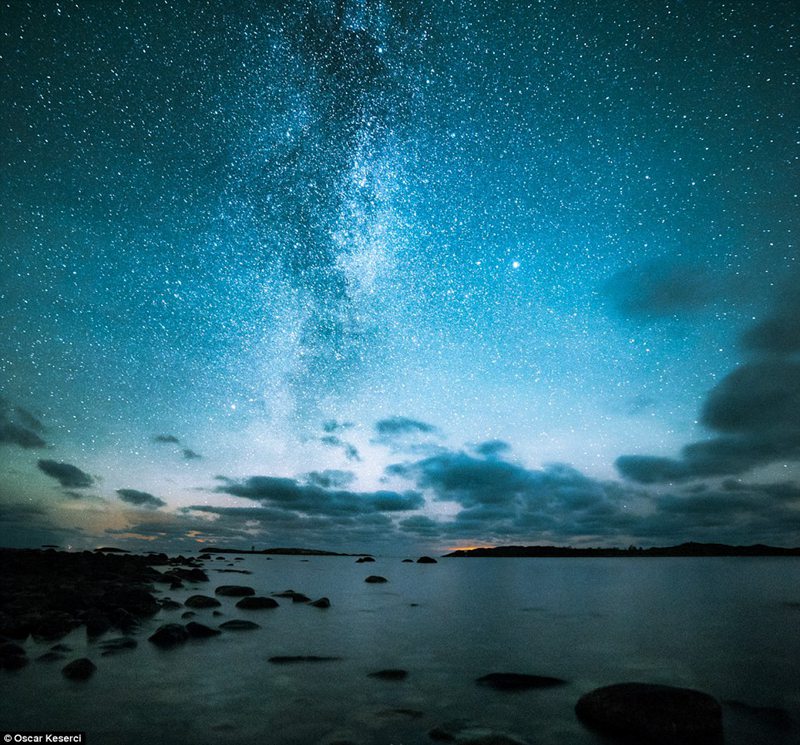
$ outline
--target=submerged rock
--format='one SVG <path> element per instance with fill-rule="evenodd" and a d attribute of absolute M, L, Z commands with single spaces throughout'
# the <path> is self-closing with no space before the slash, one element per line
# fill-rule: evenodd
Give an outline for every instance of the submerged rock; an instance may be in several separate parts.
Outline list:
<path fill-rule="evenodd" d="M 152 643 L 162 648 L 170 648 L 183 643 L 188 639 L 189 635 L 184 625 L 173 623 L 163 625 L 156 630 L 148 639 Z"/>
<path fill-rule="evenodd" d="M 712 696 L 696 690 L 660 685 L 637 683 L 623 683 L 597 689 L 581 697 L 576 706 L 576 714 L 585 725 L 603 734 L 633 738 L 651 745 L 722 745 L 722 714 L 720 705 Z"/>
<path fill-rule="evenodd" d="M 298 603 L 305 603 L 310 602 L 310 598 L 306 595 L 302 593 L 291 590 L 287 590 L 277 593 L 273 593 L 274 597 L 286 598 Z"/>
<path fill-rule="evenodd" d="M 202 609 L 207 608 L 212 608 L 221 606 L 221 602 L 215 598 L 203 595 L 192 595 L 184 603 L 186 607 Z"/>
<path fill-rule="evenodd" d="M 271 609 L 279 607 L 279 604 L 273 598 L 258 596 L 249 596 L 243 598 L 236 603 L 236 607 L 240 609 L 251 610 Z"/>
<path fill-rule="evenodd" d="M 324 609 L 332 607 L 330 601 L 327 597 L 322 597 L 317 600 L 310 603 L 311 606 L 318 608 L 322 608 Z"/>
<path fill-rule="evenodd" d="M 68 679 L 77 681 L 86 680 L 91 677 L 97 668 L 95 664 L 88 658 L 80 658 L 66 665 L 62 670 L 62 674 Z"/>
<path fill-rule="evenodd" d="M 398 681 L 403 680 L 408 676 L 408 672 L 403 669 L 385 669 L 369 673 L 368 677 L 376 678 L 389 681 Z"/>
<path fill-rule="evenodd" d="M 374 575 L 369 575 L 364 581 L 367 583 L 385 583 L 389 581 L 385 577 Z"/>
<path fill-rule="evenodd" d="M 254 589 L 252 587 L 236 585 L 224 585 L 216 588 L 215 594 L 228 597 L 239 597 L 252 596 L 256 594 Z"/>
<path fill-rule="evenodd" d="M 340 657 L 332 656 L 300 655 L 298 656 L 274 656 L 269 658 L 268 661 L 274 664 L 285 664 L 306 663 L 329 662 L 342 660 Z"/>
<path fill-rule="evenodd" d="M 476 679 L 477 684 L 491 687 L 497 690 L 508 691 L 518 691 L 531 689 L 553 687 L 563 685 L 567 682 L 562 679 L 554 677 L 515 673 L 498 672 L 485 675 Z"/>
<path fill-rule="evenodd" d="M 223 629 L 233 631 L 248 630 L 252 630 L 261 628 L 260 624 L 250 621 L 237 619 L 233 619 L 220 624 L 220 628 Z"/>
<path fill-rule="evenodd" d="M 364 556 L 359 558 L 358 558 L 355 563 L 370 563 L 375 561 L 374 557 L 368 556 Z"/>

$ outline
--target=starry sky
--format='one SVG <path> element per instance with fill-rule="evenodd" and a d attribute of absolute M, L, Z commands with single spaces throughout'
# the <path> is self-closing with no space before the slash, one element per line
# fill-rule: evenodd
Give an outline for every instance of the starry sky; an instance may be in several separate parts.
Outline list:
<path fill-rule="evenodd" d="M 0 544 L 192 550 L 204 543 L 386 552 L 492 544 L 661 545 L 689 540 L 800 545 L 800 343 L 798 9 L 791 1 L 632 0 L 626 3 L 381 0 L 118 0 L 13 0 L 0 4 Z"/>

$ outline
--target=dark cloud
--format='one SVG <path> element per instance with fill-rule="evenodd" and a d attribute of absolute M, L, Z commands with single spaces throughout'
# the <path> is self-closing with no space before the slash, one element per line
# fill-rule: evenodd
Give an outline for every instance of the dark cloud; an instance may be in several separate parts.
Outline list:
<path fill-rule="evenodd" d="M 331 419 L 323 422 L 322 427 L 323 431 L 328 434 L 333 434 L 351 429 L 354 425 L 352 422 L 341 422 Z"/>
<path fill-rule="evenodd" d="M 171 434 L 160 434 L 153 437 L 153 442 L 164 444 L 180 444 L 179 439 L 175 436 Z"/>
<path fill-rule="evenodd" d="M 356 462 L 361 460 L 360 454 L 356 447 L 351 444 L 344 441 L 336 435 L 325 435 L 320 438 L 320 442 L 325 445 L 331 447 L 342 448 L 347 459 Z"/>
<path fill-rule="evenodd" d="M 625 455 L 617 459 L 616 466 L 624 477 L 640 483 L 655 484 L 743 474 L 753 469 L 775 463 L 786 464 L 800 460 L 800 295 L 800 277 L 796 273 L 786 277 L 782 287 L 777 290 L 773 309 L 766 317 L 745 331 L 741 337 L 741 345 L 748 357 L 709 391 L 701 407 L 699 422 L 711 432 L 709 439 L 687 444 L 675 458 L 649 455 Z"/>
<path fill-rule="evenodd" d="M 779 292 L 772 313 L 744 333 L 741 340 L 742 346 L 746 351 L 764 355 L 775 355 L 784 356 L 800 353 L 800 275 L 796 272 L 786 278 L 783 290 Z"/>
<path fill-rule="evenodd" d="M 501 457 L 508 454 L 511 450 L 511 446 L 506 442 L 499 440 L 491 440 L 480 443 L 473 448 L 476 453 L 487 458 Z"/>
<path fill-rule="evenodd" d="M 389 439 L 397 437 L 418 434 L 434 434 L 438 433 L 438 429 L 433 425 L 417 420 L 402 416 L 394 416 L 380 420 L 375 425 L 375 431 L 380 439 Z"/>
<path fill-rule="evenodd" d="M 326 489 L 335 488 L 344 488 L 350 485 L 355 479 L 354 472 L 335 469 L 328 469 L 323 471 L 313 471 L 304 475 L 304 480 L 309 483 Z"/>
<path fill-rule="evenodd" d="M 202 459 L 203 456 L 195 451 L 189 448 L 183 448 L 182 452 L 185 459 L 188 460 Z"/>
<path fill-rule="evenodd" d="M 605 289 L 616 309 L 625 315 L 644 319 L 674 315 L 703 308 L 722 294 L 724 290 L 717 275 L 710 279 L 710 273 L 694 263 L 677 261 L 673 258 L 662 258 L 637 265 L 620 271 L 609 280 Z"/>
<path fill-rule="evenodd" d="M 37 463 L 38 468 L 47 475 L 57 480 L 61 486 L 72 489 L 87 488 L 94 484 L 94 479 L 88 474 L 71 464 L 44 459 L 40 459 Z"/>
<path fill-rule="evenodd" d="M 166 502 L 160 498 L 146 492 L 132 489 L 118 489 L 116 492 L 121 500 L 133 505 L 153 509 L 166 506 Z"/>
<path fill-rule="evenodd" d="M 294 479 L 268 476 L 254 476 L 240 482 L 229 481 L 214 491 L 251 499 L 267 506 L 311 515 L 364 514 L 379 512 L 409 511 L 424 506 L 424 500 L 418 492 L 408 491 L 401 493 L 391 491 L 355 492 L 339 489 L 324 488 L 315 483 L 301 483 Z"/>
<path fill-rule="evenodd" d="M 689 540 L 749 543 L 758 541 L 782 544 L 800 539 L 800 486 L 791 482 L 772 484 L 726 481 L 714 488 L 706 484 L 701 491 L 690 487 L 684 492 L 653 493 L 622 483 L 593 479 L 566 465 L 552 465 L 532 470 L 516 464 L 477 458 L 453 451 L 448 455 L 391 467 L 391 475 L 412 478 L 419 487 L 431 489 L 435 500 L 455 501 L 463 507 L 453 516 L 443 520 L 414 514 L 397 522 L 399 531 L 420 539 L 485 543 L 525 543 L 548 542 L 591 545 L 668 544 Z"/>
<path fill-rule="evenodd" d="M 41 421 L 26 409 L 12 404 L 0 396 L 0 444 L 14 444 L 26 449 L 46 447 L 46 443 L 41 434 L 45 429 Z"/>
<path fill-rule="evenodd" d="M 684 446 L 678 459 L 655 456 L 623 456 L 617 459 L 616 465 L 622 476 L 641 483 L 673 482 L 706 477 L 742 474 L 756 467 L 779 461 L 800 460 L 800 364 L 790 359 L 769 359 L 746 363 L 729 374 L 709 392 L 702 407 L 700 422 L 720 436 Z"/>

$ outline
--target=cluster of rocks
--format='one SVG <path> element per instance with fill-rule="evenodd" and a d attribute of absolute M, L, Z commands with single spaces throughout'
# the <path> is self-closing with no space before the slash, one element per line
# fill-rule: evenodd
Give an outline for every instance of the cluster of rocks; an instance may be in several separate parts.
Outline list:
<path fill-rule="evenodd" d="M 1 549 L 0 557 L 0 639 L 22 641 L 30 636 L 39 641 L 56 641 L 77 628 L 85 626 L 88 637 L 97 637 L 113 629 L 128 633 L 136 629 L 141 621 L 156 614 L 162 606 L 153 593 L 153 583 L 167 584 L 175 588 L 182 587 L 184 581 L 208 581 L 207 576 L 196 559 L 182 557 L 170 558 L 163 554 L 140 556 L 117 553 L 95 552 L 68 553 L 51 550 L 45 551 Z M 166 565 L 170 569 L 163 573 L 155 569 L 153 565 Z"/>

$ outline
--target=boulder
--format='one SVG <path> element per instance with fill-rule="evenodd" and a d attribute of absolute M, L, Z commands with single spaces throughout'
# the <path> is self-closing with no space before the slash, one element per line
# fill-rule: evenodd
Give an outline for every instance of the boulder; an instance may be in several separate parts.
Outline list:
<path fill-rule="evenodd" d="M 192 595 L 184 603 L 186 607 L 191 608 L 203 609 L 208 608 L 213 608 L 221 606 L 221 602 L 215 598 L 203 595 Z"/>
<path fill-rule="evenodd" d="M 66 665 L 62 670 L 62 674 L 67 678 L 71 680 L 80 681 L 86 680 L 92 676 L 96 669 L 96 665 L 88 658 L 79 658 Z"/>
<path fill-rule="evenodd" d="M 60 639 L 65 636 L 71 631 L 80 625 L 79 621 L 68 613 L 62 612 L 49 612 L 39 617 L 32 630 L 32 635 L 34 639 L 44 641 Z"/>
<path fill-rule="evenodd" d="M 385 577 L 374 575 L 369 575 L 364 581 L 367 583 L 385 583 L 389 581 Z"/>
<path fill-rule="evenodd" d="M 181 608 L 182 604 L 169 598 L 165 598 L 160 601 L 161 608 L 165 610 L 173 610 Z"/>
<path fill-rule="evenodd" d="M 294 602 L 300 602 L 305 603 L 310 601 L 309 597 L 302 593 L 297 592 L 293 590 L 288 590 L 281 592 L 277 593 L 273 593 L 273 597 L 277 597 L 290 599 Z"/>
<path fill-rule="evenodd" d="M 21 646 L 12 642 L 5 642 L 0 647 L 0 669 L 11 670 L 18 670 L 28 664 L 28 660 L 25 649 Z"/>
<path fill-rule="evenodd" d="M 220 628 L 231 631 L 253 630 L 261 628 L 259 624 L 251 621 L 237 619 L 233 619 L 220 624 Z"/>
<path fill-rule="evenodd" d="M 184 619 L 190 619 L 196 616 L 196 613 L 193 611 L 186 611 L 181 614 L 181 618 Z"/>
<path fill-rule="evenodd" d="M 427 556 L 420 556 L 422 557 L 418 558 L 416 563 L 425 564 L 433 564 L 438 563 L 437 560 L 431 557 Z"/>
<path fill-rule="evenodd" d="M 712 696 L 696 690 L 660 685 L 637 683 L 623 683 L 597 689 L 581 697 L 576 706 L 576 715 L 586 726 L 602 734 L 615 735 L 655 745 L 721 745 L 723 735 L 721 706 Z"/>
<path fill-rule="evenodd" d="M 162 648 L 170 648 L 183 643 L 188 639 L 189 635 L 184 625 L 173 623 L 161 625 L 147 640 Z"/>
<path fill-rule="evenodd" d="M 254 589 L 252 587 L 236 585 L 224 585 L 216 588 L 215 593 L 217 595 L 229 597 L 239 597 L 252 596 L 256 594 Z"/>
<path fill-rule="evenodd" d="M 258 596 L 249 596 L 243 598 L 236 603 L 236 608 L 247 610 L 256 610 L 277 608 L 279 605 L 273 598 Z"/>
<path fill-rule="evenodd" d="M 567 682 L 562 679 L 554 677 L 515 673 L 498 672 L 485 675 L 476 679 L 477 684 L 491 687 L 497 690 L 508 691 L 517 691 L 533 689 L 553 687 L 563 685 Z"/>
<path fill-rule="evenodd" d="M 330 608 L 331 604 L 329 599 L 326 597 L 322 597 L 317 600 L 310 603 L 311 606 L 318 608 L 324 608 L 322 609 Z"/>
<path fill-rule="evenodd" d="M 359 558 L 358 558 L 355 563 L 370 563 L 375 561 L 374 557 L 368 556 L 364 556 Z"/>
<path fill-rule="evenodd" d="M 148 591 L 139 587 L 122 585 L 108 589 L 101 599 L 102 606 L 112 608 L 121 608 L 135 617 L 145 617 L 155 615 L 159 609 L 158 600 Z"/>
<path fill-rule="evenodd" d="M 195 622 L 189 622 L 186 626 L 186 630 L 191 638 L 207 638 L 218 635 L 221 633 L 218 629 L 214 629 L 203 624 Z"/>
<path fill-rule="evenodd" d="M 208 581 L 209 577 L 203 569 L 195 567 L 190 568 L 178 567 L 170 570 L 169 575 L 170 575 L 180 580 L 191 582 L 201 582 Z"/>

